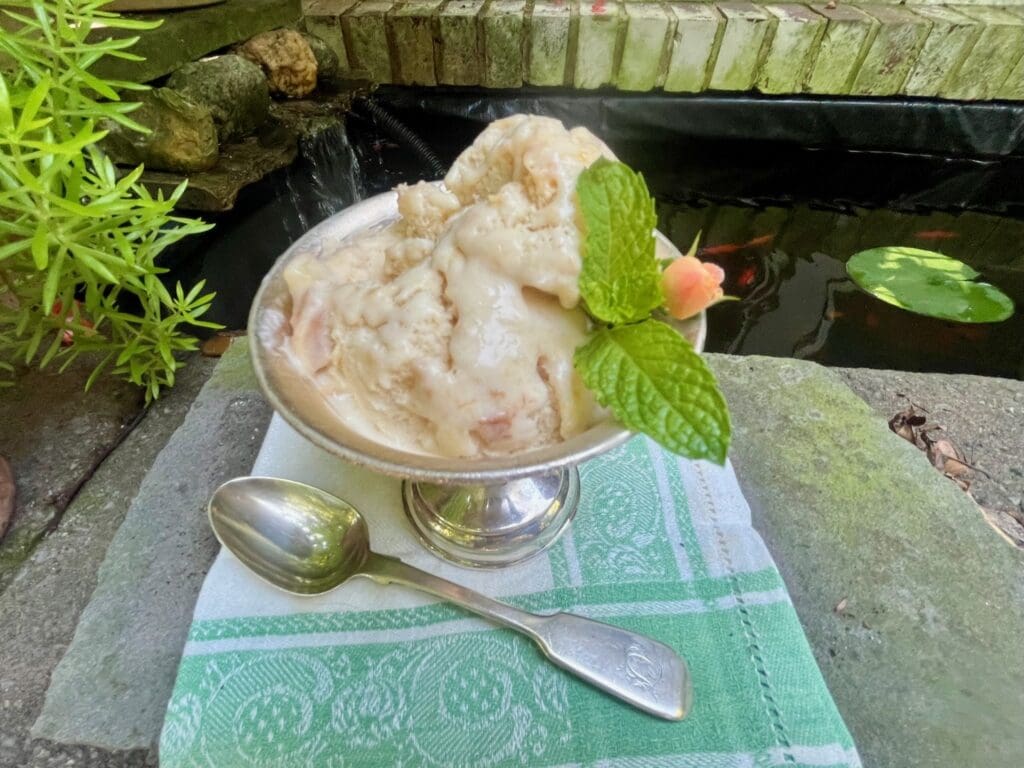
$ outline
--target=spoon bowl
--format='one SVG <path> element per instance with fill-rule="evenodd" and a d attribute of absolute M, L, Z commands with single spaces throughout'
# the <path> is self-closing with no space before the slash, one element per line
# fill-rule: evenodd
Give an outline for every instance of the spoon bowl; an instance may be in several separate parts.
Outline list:
<path fill-rule="evenodd" d="M 370 554 L 368 528 L 361 514 L 345 501 L 314 487 L 267 477 L 245 477 L 228 481 L 217 489 L 208 505 L 210 523 L 218 540 L 253 572 L 274 586 L 291 593 L 302 595 L 316 595 L 335 589 L 362 569 Z"/>
<path fill-rule="evenodd" d="M 298 595 L 312 595 L 330 591 L 353 577 L 366 577 L 380 584 L 402 584 L 444 599 L 530 637 L 549 660 L 600 689 L 648 713 L 669 720 L 683 719 L 691 707 L 692 691 L 687 665 L 671 647 L 640 634 L 568 613 L 538 615 L 510 606 L 411 566 L 395 558 L 372 552 L 369 546 L 369 531 L 360 513 L 347 502 L 317 488 L 289 480 L 261 477 L 242 477 L 227 482 L 215 491 L 208 508 L 211 525 L 219 541 L 253 572 L 276 587 Z"/>

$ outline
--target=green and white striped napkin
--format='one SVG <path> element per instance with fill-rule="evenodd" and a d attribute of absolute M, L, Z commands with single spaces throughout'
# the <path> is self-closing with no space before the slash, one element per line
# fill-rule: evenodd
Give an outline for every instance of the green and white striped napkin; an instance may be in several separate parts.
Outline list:
<path fill-rule="evenodd" d="M 164 768 L 259 766 L 263 768 L 343 768 L 395 766 L 600 766 L 628 768 L 746 768 L 756 766 L 860 766 L 858 755 L 817 668 L 780 576 L 751 521 L 732 469 L 682 461 L 642 437 L 581 467 L 583 495 L 572 528 L 546 553 L 525 564 L 495 572 L 468 571 L 438 561 L 417 543 L 402 513 L 398 482 L 346 465 L 309 444 L 275 416 L 253 471 L 312 483 L 350 500 L 369 521 L 374 548 L 528 609 L 543 612 L 568 610 L 646 633 L 676 648 L 690 664 L 695 696 L 693 712 L 682 722 L 659 721 L 612 699 L 545 662 L 530 641 L 412 591 L 359 580 L 323 597 L 296 598 L 277 591 L 250 575 L 230 554 L 221 551 L 202 588 L 161 738 L 160 755 Z"/>

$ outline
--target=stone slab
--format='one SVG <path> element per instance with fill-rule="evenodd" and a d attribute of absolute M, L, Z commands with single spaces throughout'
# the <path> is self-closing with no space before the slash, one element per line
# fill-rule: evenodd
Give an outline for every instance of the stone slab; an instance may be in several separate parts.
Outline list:
<path fill-rule="evenodd" d="M 621 61 L 616 76 L 616 85 L 622 91 L 650 91 L 666 79 L 664 70 L 667 66 L 666 47 L 672 39 L 676 22 L 676 16 L 660 4 L 647 4 L 627 3 L 625 7 L 626 27 Z"/>
<path fill-rule="evenodd" d="M 205 7 L 169 12 L 163 15 L 163 24 L 155 30 L 105 30 L 94 32 L 95 38 L 138 36 L 140 41 L 129 52 L 146 58 L 143 62 L 133 62 L 107 57 L 97 62 L 90 71 L 102 77 L 147 82 L 171 73 L 183 64 L 196 60 L 209 53 L 247 39 L 259 33 L 298 22 L 301 16 L 300 0 L 227 0 L 222 3 Z M 148 14 L 140 17 L 151 22 L 155 17 Z"/>
<path fill-rule="evenodd" d="M 1024 751 L 1024 732 L 1016 726 L 1024 703 L 1024 659 L 1019 650 L 1024 631 L 1024 554 L 1007 544 L 985 523 L 972 499 L 934 470 L 922 453 L 900 438 L 832 373 L 812 363 L 781 359 L 708 355 L 734 413 L 734 440 L 731 456 L 756 524 L 777 562 L 823 674 L 866 765 L 917 768 L 947 766 L 1017 766 Z"/>
<path fill-rule="evenodd" d="M 903 88 L 903 93 L 913 96 L 936 97 L 951 74 L 957 70 L 975 44 L 981 32 L 982 26 L 978 21 L 947 7 L 919 5 L 914 7 L 914 12 L 932 22 L 932 28 L 925 43 Z"/>
<path fill-rule="evenodd" d="M 623 18 L 622 8 L 617 4 L 589 3 L 584 0 L 579 5 L 578 12 L 579 16 L 573 85 L 578 89 L 593 89 L 612 84 L 615 73 L 616 50 Z"/>
<path fill-rule="evenodd" d="M 535 0 L 529 19 L 527 80 L 531 85 L 550 86 L 564 85 L 566 81 L 571 20 L 571 7 L 563 0 Z"/>
<path fill-rule="evenodd" d="M 1024 18 L 1003 9 L 992 7 L 953 6 L 965 15 L 981 22 L 984 26 L 977 41 L 963 61 L 958 70 L 953 73 L 939 93 L 944 98 L 975 100 L 993 99 L 1002 89 L 1009 75 L 1024 54 Z"/>
<path fill-rule="evenodd" d="M 1004 83 L 996 93 L 996 97 L 1000 99 L 1024 100 L 1024 50 L 1022 55 L 1008 75 Z M 1014 5 L 1006 9 L 1024 20 L 1024 5 Z"/>
<path fill-rule="evenodd" d="M 140 179 L 142 184 L 153 193 L 161 192 L 166 196 L 187 178 L 188 185 L 177 206 L 179 210 L 210 212 L 220 212 L 232 209 L 242 189 L 273 172 L 289 166 L 295 160 L 298 151 L 295 135 L 289 135 L 279 143 L 266 145 L 254 137 L 223 146 L 216 165 L 209 170 L 195 173 L 185 176 L 175 173 L 155 171 L 146 171 Z"/>
<path fill-rule="evenodd" d="M 806 6 L 795 4 L 766 5 L 764 9 L 777 18 L 775 33 L 771 40 L 769 49 L 758 74 L 756 85 L 759 92 L 771 94 L 796 93 L 800 90 L 826 28 L 827 20 Z"/>
<path fill-rule="evenodd" d="M 444 6 L 438 17 L 438 23 L 440 43 L 440 54 L 438 58 L 438 78 L 440 83 L 450 85 L 478 85 L 481 79 L 480 52 L 478 29 L 478 17 L 484 5 L 484 0 L 452 0 Z"/>
<path fill-rule="evenodd" d="M 875 35 L 878 25 L 877 20 L 852 6 L 840 5 L 832 9 L 825 5 L 811 5 L 815 11 L 829 20 L 813 66 L 809 71 L 804 90 L 811 93 L 835 95 L 848 94 L 866 49 Z"/>
<path fill-rule="evenodd" d="M 70 644 L 79 617 L 94 590 L 98 568 L 149 466 L 183 419 L 194 398 L 214 367 L 214 361 L 194 355 L 178 373 L 175 386 L 146 411 L 146 415 L 90 478 L 71 503 L 56 529 L 40 542 L 0 598 L 0 766 L 42 768 L 73 765 L 90 767 L 144 765 L 148 752 L 112 753 L 81 745 L 69 746 L 29 739 L 29 730 L 39 713 L 51 674 Z M 55 386 L 36 389 L 40 410 L 57 427 L 67 427 L 69 422 L 62 413 L 53 411 Z M 30 483 L 46 468 L 44 461 L 36 470 L 26 471 L 22 478 Z M 38 441 L 33 448 L 41 461 L 48 453 L 48 445 Z"/>
<path fill-rule="evenodd" d="M 4 591 L 23 562 L 57 522 L 60 514 L 78 486 L 104 454 L 122 438 L 127 427 L 143 410 L 144 398 L 138 388 L 117 378 L 107 376 L 99 379 L 88 393 L 84 387 L 97 360 L 83 356 L 61 374 L 57 372 L 62 361 L 56 361 L 44 370 L 23 370 L 15 377 L 14 386 L 0 389 L 0 455 L 8 457 L 15 477 L 16 491 L 14 514 L 5 535 L 0 538 L 0 594 Z"/>
<path fill-rule="evenodd" d="M 932 21 L 905 8 L 883 5 L 860 7 L 880 22 L 880 26 L 865 55 L 852 85 L 851 93 L 858 95 L 885 96 L 899 94 L 931 30 Z"/>
<path fill-rule="evenodd" d="M 341 16 L 355 4 L 356 0 L 306 0 L 303 4 L 303 23 L 307 32 L 322 39 L 337 56 L 340 69 L 344 71 L 351 69 L 348 53 L 345 44 Z"/>
<path fill-rule="evenodd" d="M 847 385 L 873 408 L 878 415 L 887 420 L 911 403 L 925 411 L 930 423 L 942 425 L 944 434 L 963 450 L 968 461 L 978 469 L 971 480 L 970 493 L 978 504 L 992 510 L 995 523 L 1003 525 L 1006 534 L 1024 545 L 1024 526 L 1012 511 L 1024 512 L 1024 430 L 1013 428 L 1024 421 L 1024 381 L 967 375 L 956 375 L 863 369 L 834 369 Z"/>
<path fill-rule="evenodd" d="M 524 20 L 523 16 L 526 5 L 525 0 L 490 0 L 481 17 L 482 32 L 484 46 L 482 83 L 485 87 L 496 88 L 517 88 L 522 86 L 524 66 L 522 43 Z"/>
<path fill-rule="evenodd" d="M 247 345 L 244 339 L 233 344 L 199 394 L 183 422 L 154 461 L 106 553 L 91 600 L 83 612 L 71 646 L 53 673 L 43 709 L 32 729 L 32 736 L 62 742 L 90 744 L 114 750 L 151 749 L 156 743 L 190 621 L 194 600 L 218 546 L 206 521 L 205 504 L 218 484 L 250 469 L 269 419 L 269 409 L 259 393 L 249 362 Z"/>
<path fill-rule="evenodd" d="M 731 2 L 717 4 L 725 19 L 725 29 L 720 41 L 716 59 L 708 85 L 709 90 L 746 91 L 753 87 L 757 79 L 762 47 L 776 17 L 754 3 Z"/>
<path fill-rule="evenodd" d="M 400 84 L 431 86 L 437 84 L 434 60 L 434 17 L 445 0 L 409 0 L 395 6 L 388 16 L 392 46 L 394 52 L 393 73 L 394 81 Z"/>
<path fill-rule="evenodd" d="M 366 0 L 355 5 L 342 16 L 342 23 L 352 76 L 364 75 L 377 83 L 386 83 L 393 82 L 393 73 L 386 18 L 393 5 L 389 0 Z"/>
<path fill-rule="evenodd" d="M 674 3 L 669 6 L 676 18 L 676 26 L 671 45 L 671 51 L 664 86 L 667 92 L 698 92 L 703 90 L 708 78 L 708 73 L 719 38 L 725 27 L 724 18 L 714 5 L 706 3 Z"/>

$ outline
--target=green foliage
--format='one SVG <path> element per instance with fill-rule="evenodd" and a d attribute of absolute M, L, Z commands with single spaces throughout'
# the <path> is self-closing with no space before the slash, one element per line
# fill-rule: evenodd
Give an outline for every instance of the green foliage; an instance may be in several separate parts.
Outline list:
<path fill-rule="evenodd" d="M 622 163 L 600 159 L 584 171 L 578 179 L 576 190 L 585 231 L 583 262 L 580 277 L 580 287 L 590 315 L 613 324 L 642 320 L 663 302 L 660 273 L 655 255 L 653 232 L 656 222 L 654 203 L 641 176 Z"/>
<path fill-rule="evenodd" d="M 81 353 L 96 353 L 100 360 L 87 385 L 106 369 L 145 388 L 148 401 L 174 382 L 178 353 L 196 348 L 197 341 L 181 329 L 188 325 L 215 327 L 200 319 L 214 297 L 199 284 L 187 292 L 179 285 L 173 294 L 160 281 L 156 259 L 163 249 L 186 236 L 209 229 L 202 222 L 173 215 L 174 205 L 184 190 L 184 183 L 168 198 L 150 195 L 140 183 L 141 166 L 120 177 L 110 161 L 95 145 L 106 133 L 99 127 L 105 119 L 145 132 L 127 116 L 138 105 L 120 100 L 122 92 L 142 89 L 138 84 L 100 79 L 87 70 L 104 56 L 139 60 L 127 51 L 138 38 L 88 39 L 91 29 L 145 29 L 156 25 L 127 19 L 100 10 L 107 0 L 6 0 L 2 12 L 16 23 L 18 29 L 0 34 L 0 58 L 14 59 L 14 69 L 0 73 L 0 367 L 10 371 L 16 363 L 47 365 L 59 359 L 65 367 Z"/>
<path fill-rule="evenodd" d="M 976 281 L 980 274 L 964 263 L 939 253 L 908 247 L 880 247 L 856 253 L 848 262 L 847 269 L 851 277 L 861 288 L 887 303 L 923 315 L 961 322 L 976 323 L 999 322 L 1013 315 L 1014 307 L 1011 299 L 992 285 Z"/>
<path fill-rule="evenodd" d="M 722 464 L 726 458 L 731 435 L 731 424 L 727 404 L 711 372 L 689 342 L 672 327 L 650 315 L 663 303 L 662 278 L 656 255 L 654 202 L 642 177 L 621 163 L 598 160 L 580 175 L 576 191 L 584 227 L 583 260 L 579 283 L 582 302 L 599 327 L 574 354 L 574 366 L 586 387 L 628 428 L 646 434 L 670 450 L 691 459 L 706 459 Z M 690 256 L 698 246 L 695 238 Z"/>
<path fill-rule="evenodd" d="M 731 425 L 725 401 L 710 370 L 688 342 L 666 323 L 649 319 L 642 322 L 598 330 L 575 354 L 574 363 L 584 382 L 602 405 L 610 408 L 626 427 L 647 434 L 673 452 L 691 458 L 708 459 L 720 464 L 724 463 L 730 439 Z"/>

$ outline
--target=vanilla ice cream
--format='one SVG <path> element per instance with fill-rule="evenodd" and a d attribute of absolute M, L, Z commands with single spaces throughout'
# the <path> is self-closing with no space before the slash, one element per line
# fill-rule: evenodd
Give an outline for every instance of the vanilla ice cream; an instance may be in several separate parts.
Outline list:
<path fill-rule="evenodd" d="M 578 278 L 581 265 L 581 234 L 574 194 L 578 174 L 600 157 L 615 159 L 607 147 L 584 128 L 566 129 L 555 119 L 519 115 L 493 122 L 455 162 L 441 186 L 424 182 L 397 190 L 400 219 L 389 225 L 295 258 L 283 273 L 292 298 L 290 357 L 328 399 L 342 420 L 378 440 L 405 450 L 455 457 L 509 454 L 567 439 L 589 427 L 601 414 L 572 367 L 573 351 L 585 341 L 589 321 L 579 305 Z"/>

